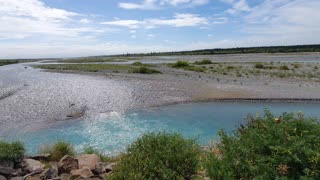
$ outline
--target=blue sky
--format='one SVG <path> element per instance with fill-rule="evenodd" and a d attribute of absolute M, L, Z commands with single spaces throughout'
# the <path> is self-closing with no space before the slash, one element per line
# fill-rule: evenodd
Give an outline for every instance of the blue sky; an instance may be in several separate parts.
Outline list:
<path fill-rule="evenodd" d="M 0 58 L 28 58 L 51 57 L 67 57 L 129 53 L 171 51 L 217 48 L 280 45 L 307 44 L 320 44 L 320 0 L 314 0 L 118 0 L 0 0 Z"/>

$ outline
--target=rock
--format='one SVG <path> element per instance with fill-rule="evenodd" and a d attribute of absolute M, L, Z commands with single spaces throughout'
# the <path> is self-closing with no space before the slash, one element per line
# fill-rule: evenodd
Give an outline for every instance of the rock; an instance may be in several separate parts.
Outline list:
<path fill-rule="evenodd" d="M 23 170 L 30 173 L 33 172 L 38 171 L 36 172 L 40 172 L 44 170 L 45 165 L 38 161 L 33 159 L 24 159 L 21 164 Z"/>
<path fill-rule="evenodd" d="M 75 170 L 73 170 L 69 173 L 74 177 L 75 175 L 75 177 L 79 176 L 84 178 L 88 178 L 94 176 L 94 175 L 90 169 L 91 168 L 85 167 L 84 168 Z"/>
<path fill-rule="evenodd" d="M 10 175 L 17 177 L 15 176 L 24 176 L 26 173 L 23 172 L 21 168 L 17 169 L 15 169 L 15 172 Z"/>
<path fill-rule="evenodd" d="M 5 177 L 10 176 L 13 172 L 14 174 L 14 169 L 11 167 L 6 167 L 0 166 L 0 175 L 7 176 Z"/>
<path fill-rule="evenodd" d="M 96 174 L 102 174 L 106 172 L 105 166 L 108 165 L 102 162 L 98 162 L 100 163 L 97 163 L 95 169 L 92 171 Z"/>
<path fill-rule="evenodd" d="M 17 176 L 19 177 L 14 177 L 9 180 L 24 180 L 22 176 Z"/>
<path fill-rule="evenodd" d="M 40 174 L 34 174 L 36 175 L 28 176 L 24 179 L 26 180 L 40 180 Z"/>
<path fill-rule="evenodd" d="M 107 173 L 113 171 L 113 166 L 117 164 L 115 163 L 111 163 L 99 162 L 98 164 L 97 162 L 95 169 L 92 171 L 96 174 L 102 174 Z"/>
<path fill-rule="evenodd" d="M 105 169 L 107 173 L 113 171 L 113 166 L 117 165 L 115 164 L 117 163 L 109 163 L 106 167 L 105 165 Z"/>
<path fill-rule="evenodd" d="M 85 167 L 87 167 L 91 170 L 95 169 L 96 168 L 96 164 L 100 162 L 101 160 L 99 156 L 95 154 L 84 154 L 77 157 L 77 158 L 79 162 L 79 169 L 81 169 Z"/>
<path fill-rule="evenodd" d="M 64 173 L 60 175 L 60 180 L 70 180 L 72 176 L 69 174 Z"/>
<path fill-rule="evenodd" d="M 59 161 L 58 166 L 58 170 L 59 174 L 66 173 L 70 173 L 71 170 L 74 170 L 79 169 L 79 165 L 78 160 L 68 155 L 65 156 Z"/>
<path fill-rule="evenodd" d="M 58 177 L 58 170 L 57 170 L 53 168 L 48 168 L 50 169 L 47 169 L 43 172 L 40 174 L 40 179 L 44 180 L 47 179 L 58 179 L 59 175 Z"/>
<path fill-rule="evenodd" d="M 0 180 L 7 180 L 7 178 L 1 175 L 0 176 Z"/>

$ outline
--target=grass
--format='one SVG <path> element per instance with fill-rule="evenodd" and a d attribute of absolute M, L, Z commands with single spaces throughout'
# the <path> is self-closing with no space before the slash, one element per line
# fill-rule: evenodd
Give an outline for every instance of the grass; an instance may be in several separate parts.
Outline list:
<path fill-rule="evenodd" d="M 0 66 L 8 65 L 13 64 L 19 63 L 19 61 L 11 60 L 0 60 Z"/>
<path fill-rule="evenodd" d="M 173 64 L 169 64 L 169 67 L 181 69 L 182 69 L 189 71 L 202 72 L 206 71 L 204 70 L 206 69 L 200 66 L 196 66 L 190 65 L 190 63 L 186 61 L 179 61 Z"/>
<path fill-rule="evenodd" d="M 129 72 L 135 73 L 144 74 L 162 74 L 162 72 L 155 69 L 149 68 L 142 66 L 138 68 L 136 68 Z"/>
<path fill-rule="evenodd" d="M 13 142 L 9 143 L 9 142 L 0 141 L 0 162 L 8 162 L 17 163 L 21 161 L 24 156 L 25 150 L 24 145 L 20 142 Z"/>
<path fill-rule="evenodd" d="M 50 65 L 44 65 L 34 66 L 37 68 L 52 70 L 57 70 L 68 71 L 66 70 L 74 71 L 93 72 L 104 71 L 102 70 L 117 71 L 127 71 L 134 70 L 132 69 L 134 68 L 129 65 L 124 65 L 106 64 L 54 64 Z"/>
<path fill-rule="evenodd" d="M 59 141 L 51 145 L 44 145 L 44 146 L 40 148 L 39 152 L 42 154 L 50 154 L 50 160 L 55 161 L 59 161 L 62 157 L 66 155 L 75 156 L 76 154 L 76 153 L 72 145 L 66 142 L 62 141 Z"/>
<path fill-rule="evenodd" d="M 86 57 L 84 58 L 80 58 L 66 59 L 55 61 L 54 62 L 72 63 L 95 63 L 112 62 L 128 62 L 126 61 L 131 60 L 131 58 L 115 57 Z"/>
<path fill-rule="evenodd" d="M 205 59 L 201 61 L 196 61 L 194 64 L 198 65 L 202 65 L 213 64 L 211 60 Z"/>

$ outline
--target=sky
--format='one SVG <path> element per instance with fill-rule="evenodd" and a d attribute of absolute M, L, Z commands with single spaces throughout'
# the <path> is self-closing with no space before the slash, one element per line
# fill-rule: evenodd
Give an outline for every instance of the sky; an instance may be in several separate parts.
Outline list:
<path fill-rule="evenodd" d="M 320 44 L 320 0 L 116 0 L 0 0 L 0 58 L 35 58 L 58 57 L 72 57 L 129 53 L 140 53 L 187 50 L 261 46 L 310 44 Z"/>

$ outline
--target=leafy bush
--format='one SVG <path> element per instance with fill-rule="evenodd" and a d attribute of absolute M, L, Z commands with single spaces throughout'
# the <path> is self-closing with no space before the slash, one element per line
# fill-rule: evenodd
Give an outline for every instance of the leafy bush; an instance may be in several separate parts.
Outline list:
<path fill-rule="evenodd" d="M 13 163 L 17 163 L 21 161 L 24 156 L 25 150 L 24 145 L 20 142 L 11 142 L 11 143 L 0 141 L 0 162 L 4 161 L 8 161 Z"/>
<path fill-rule="evenodd" d="M 212 61 L 207 59 L 205 59 L 201 61 L 197 61 L 193 64 L 201 65 L 212 64 Z"/>
<path fill-rule="evenodd" d="M 254 67 L 258 69 L 264 69 L 264 65 L 261 63 L 256 63 Z"/>
<path fill-rule="evenodd" d="M 131 64 L 134 66 L 143 66 L 144 64 L 138 61 Z"/>
<path fill-rule="evenodd" d="M 162 74 L 162 72 L 154 69 L 148 68 L 143 66 L 132 70 L 132 73 L 149 74 Z"/>
<path fill-rule="evenodd" d="M 185 61 L 178 61 L 171 66 L 174 68 L 178 68 L 185 67 L 189 66 L 189 62 Z"/>
<path fill-rule="evenodd" d="M 300 112 L 296 115 L 287 113 L 282 114 L 278 119 L 268 111 L 265 111 L 264 117 L 249 117 L 246 126 L 242 125 L 233 133 L 229 135 L 222 131 L 219 134 L 221 141 L 218 145 L 220 156 L 209 153 L 206 164 L 207 173 L 209 177 L 216 179 L 270 179 L 283 178 L 294 179 L 307 178 L 320 179 L 320 124 L 314 118 L 306 119 Z"/>
<path fill-rule="evenodd" d="M 76 153 L 72 145 L 66 142 L 62 141 L 58 141 L 52 145 L 47 145 L 43 147 L 40 149 L 40 153 L 46 154 L 45 153 L 51 154 L 50 155 L 50 159 L 53 161 L 59 161 L 62 157 L 66 155 L 75 156 L 76 154 Z"/>
<path fill-rule="evenodd" d="M 284 65 L 282 66 L 280 66 L 280 70 L 290 70 L 288 66 Z"/>
<path fill-rule="evenodd" d="M 128 149 L 127 155 L 121 159 L 114 169 L 111 179 L 188 179 L 197 172 L 197 169 L 199 161 L 200 149 L 194 140 L 184 139 L 181 135 L 164 133 L 152 133 L 144 135 L 131 145 Z"/>

